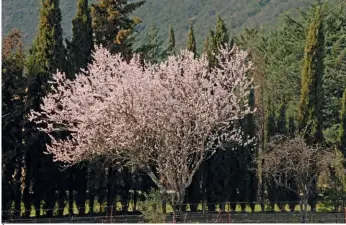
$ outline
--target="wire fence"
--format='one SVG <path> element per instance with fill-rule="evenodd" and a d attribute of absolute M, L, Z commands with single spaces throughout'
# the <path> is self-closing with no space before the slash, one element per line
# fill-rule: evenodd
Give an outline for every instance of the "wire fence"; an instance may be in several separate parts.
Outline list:
<path fill-rule="evenodd" d="M 175 207 L 183 209 L 179 215 L 174 214 L 173 207 L 168 204 L 165 207 L 165 223 L 181 222 L 188 223 L 297 223 L 302 222 L 303 211 L 300 208 L 299 202 L 278 202 L 274 203 L 252 202 L 225 202 L 223 203 L 192 203 L 180 205 L 183 207 Z M 57 215 L 53 217 L 47 217 L 44 213 L 36 218 L 36 216 L 27 218 L 15 216 L 15 211 L 2 211 L 2 222 L 5 223 L 143 223 L 149 221 L 140 212 L 140 203 L 136 211 L 120 211 L 119 208 L 112 206 L 109 207 L 105 206 L 97 213 L 82 214 L 74 213 L 69 215 L 68 210 L 66 216 Z M 346 223 L 346 205 L 342 202 L 316 202 L 316 210 L 312 210 L 310 205 L 306 214 L 306 221 L 316 223 Z M 88 209 L 87 208 L 78 208 L 84 212 Z M 57 211 L 59 208 L 49 209 Z"/>
<path fill-rule="evenodd" d="M 256 213 L 236 213 L 232 212 L 228 213 L 214 213 L 206 212 L 208 213 L 198 212 L 195 213 L 191 212 L 186 212 L 182 214 L 180 222 L 185 223 L 298 223 L 302 222 L 301 214 L 297 212 L 285 212 L 264 213 L 260 212 Z M 141 215 L 118 215 L 114 216 L 70 217 L 37 218 L 19 219 L 11 219 L 2 221 L 2 223 L 144 223 L 149 222 Z M 346 223 L 344 213 L 322 213 L 316 212 L 314 213 L 308 213 L 307 222 L 312 223 Z M 173 219 L 173 214 L 168 214 L 167 213 L 165 223 L 174 223 L 177 221 Z"/>

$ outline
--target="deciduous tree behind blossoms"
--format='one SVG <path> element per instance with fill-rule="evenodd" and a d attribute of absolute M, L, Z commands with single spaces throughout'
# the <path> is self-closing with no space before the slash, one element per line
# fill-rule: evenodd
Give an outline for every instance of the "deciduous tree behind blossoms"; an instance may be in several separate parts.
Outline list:
<path fill-rule="evenodd" d="M 113 55 L 103 48 L 96 48 L 93 64 L 89 65 L 87 75 L 77 75 L 75 80 L 68 80 L 63 73 L 54 74 L 53 91 L 43 98 L 42 112 L 33 112 L 31 119 L 42 118 L 35 121 L 43 126 L 42 130 L 50 134 L 51 143 L 46 150 L 54 156 L 54 160 L 72 164 L 85 160 L 89 160 L 101 155 L 106 156 L 116 164 L 135 167 L 146 172 L 162 192 L 173 190 L 175 194 L 172 199 L 173 203 L 179 204 L 183 202 L 186 188 L 191 184 L 192 178 L 201 164 L 207 157 L 209 151 L 214 152 L 236 142 L 246 144 L 249 140 L 245 141 L 241 132 L 233 123 L 251 112 L 247 102 L 253 80 L 246 75 L 252 65 L 247 59 L 247 53 L 236 48 L 230 49 L 226 48 L 220 49 L 218 57 L 220 67 L 212 70 L 208 70 L 208 61 L 205 56 L 195 59 L 193 53 L 183 50 L 180 55 L 169 57 L 167 61 L 156 65 L 142 65 L 136 55 L 128 64 L 118 55 Z M 69 129 L 70 137 L 64 140 L 54 139 L 54 133 Z"/>

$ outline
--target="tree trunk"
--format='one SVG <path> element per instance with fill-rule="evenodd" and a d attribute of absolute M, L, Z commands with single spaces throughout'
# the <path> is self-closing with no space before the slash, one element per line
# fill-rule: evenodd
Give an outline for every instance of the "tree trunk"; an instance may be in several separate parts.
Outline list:
<path fill-rule="evenodd" d="M 69 172 L 69 178 L 68 193 L 69 193 L 68 197 L 69 211 L 69 215 L 70 217 L 73 216 L 74 212 L 73 214 L 73 190 L 74 192 L 73 183 L 73 179 L 74 167 L 72 167 Z"/>
<path fill-rule="evenodd" d="M 26 155 L 25 160 L 25 185 L 23 195 L 23 199 L 25 210 L 25 217 L 28 218 L 30 217 L 31 211 L 31 206 L 32 200 L 31 196 L 30 189 L 32 178 L 31 157 L 29 151 Z M 4 183 L 3 184 L 4 186 Z"/>
<path fill-rule="evenodd" d="M 109 168 L 108 171 L 107 190 L 108 188 L 107 197 L 107 207 L 108 215 L 112 215 L 113 213 L 113 206 L 115 201 L 116 195 L 115 188 L 113 182 L 114 184 L 114 170 L 113 168 Z"/>
<path fill-rule="evenodd" d="M 132 176 L 128 168 L 124 168 L 123 173 L 122 171 L 122 176 L 124 184 L 124 185 L 120 193 L 121 201 L 122 205 L 122 209 L 123 213 L 127 213 L 128 212 L 130 197 L 130 192 L 129 192 L 132 185 Z"/>
<path fill-rule="evenodd" d="M 304 208 L 305 216 L 305 221 L 303 222 L 308 223 L 307 210 L 308 204 L 306 200 L 305 205 L 305 210 Z"/>
<path fill-rule="evenodd" d="M 14 213 L 15 218 L 19 218 L 21 213 L 21 200 L 22 196 L 21 191 L 21 177 L 22 163 L 20 162 L 18 162 L 19 166 L 18 165 L 18 170 L 16 174 L 15 181 L 14 199 L 15 205 L 15 215 Z"/>
<path fill-rule="evenodd" d="M 219 207 L 222 212 L 225 212 L 226 206 L 226 202 L 220 202 L 220 203 Z"/>
<path fill-rule="evenodd" d="M 185 190 L 177 191 L 176 191 L 172 200 L 173 216 L 174 217 L 173 220 L 177 223 L 179 223 L 183 221 L 183 206 L 185 195 L 185 191 L 187 190 L 183 189 Z"/>
<path fill-rule="evenodd" d="M 301 215 L 302 213 L 301 218 L 301 223 L 306 223 L 308 222 L 307 217 L 307 212 L 308 200 L 309 199 L 305 198 L 301 200 L 300 203 Z"/>
<path fill-rule="evenodd" d="M 137 192 L 138 192 L 137 188 L 134 189 L 133 200 L 133 212 L 137 211 L 137 204 L 138 196 Z"/>
<path fill-rule="evenodd" d="M 35 178 L 34 185 L 34 192 L 32 197 L 35 209 L 35 215 L 38 219 L 41 215 L 41 209 L 42 191 L 40 187 L 36 187 L 40 185 L 39 183 L 43 181 L 36 179 Z M 38 173 L 37 176 L 40 176 Z"/>
<path fill-rule="evenodd" d="M 166 205 L 167 205 L 165 197 L 164 197 L 162 201 L 162 209 L 164 214 L 166 214 Z"/>
<path fill-rule="evenodd" d="M 94 215 L 94 209 L 95 195 L 91 194 L 89 197 L 89 213 L 90 215 Z"/>
<path fill-rule="evenodd" d="M 11 205 L 12 201 L 10 193 L 11 191 L 10 183 L 9 185 L 8 182 L 10 180 L 8 180 L 10 176 L 6 176 L 2 175 L 2 194 L 1 192 L 2 198 L 2 219 L 3 221 L 9 219 L 10 217 L 10 213 Z"/>
<path fill-rule="evenodd" d="M 82 167 L 84 168 L 76 168 L 75 186 L 77 193 L 76 192 L 76 197 L 75 199 L 78 210 L 78 211 L 79 216 L 84 216 L 85 214 L 86 200 L 87 180 L 87 172 L 86 168 Z"/>

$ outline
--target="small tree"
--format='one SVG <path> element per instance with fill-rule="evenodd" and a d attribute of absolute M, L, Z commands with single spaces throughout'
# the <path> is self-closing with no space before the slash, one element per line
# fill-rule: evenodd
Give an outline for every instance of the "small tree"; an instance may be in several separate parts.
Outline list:
<path fill-rule="evenodd" d="M 191 23 L 190 26 L 188 36 L 187 50 L 193 53 L 196 58 L 197 51 L 196 46 L 196 41 L 195 39 L 193 26 Z"/>
<path fill-rule="evenodd" d="M 166 215 L 164 212 L 162 204 L 163 200 L 163 197 L 160 192 L 154 189 L 151 189 L 148 194 L 144 194 L 146 199 L 145 200 L 145 201 L 140 204 L 140 208 L 143 216 L 145 220 L 148 220 L 145 222 L 154 223 L 165 223 L 166 219 Z"/>
<path fill-rule="evenodd" d="M 264 160 L 262 171 L 267 179 L 274 180 L 276 184 L 296 193 L 300 196 L 300 204 L 302 211 L 302 221 L 307 223 L 307 211 L 308 199 L 313 194 L 314 186 L 314 180 L 318 178 L 321 173 L 327 170 L 332 163 L 336 158 L 334 154 L 324 149 L 320 145 L 313 146 L 309 146 L 302 136 L 297 136 L 291 139 L 287 139 L 281 136 L 275 136 L 269 144 L 269 151 L 261 156 L 261 160 Z M 291 186 L 289 182 L 291 180 L 297 185 L 296 189 Z M 286 180 L 282 178 L 286 176 Z"/>
<path fill-rule="evenodd" d="M 148 61 L 151 63 L 157 63 L 161 61 L 162 61 L 166 54 L 166 52 L 162 47 L 163 42 L 159 34 L 159 30 L 155 24 L 151 24 L 148 30 L 145 35 L 144 40 L 142 44 L 138 50 L 137 50 L 143 58 L 143 59 Z"/>
<path fill-rule="evenodd" d="M 247 104 L 252 82 L 246 75 L 252 65 L 247 59 L 247 52 L 233 48 L 221 48 L 218 55 L 219 67 L 209 71 L 207 58 L 203 56 L 196 59 L 193 53 L 184 51 L 178 56 L 170 56 L 166 62 L 158 64 L 141 64 L 138 56 L 133 58 L 130 63 L 123 61 L 119 54 L 113 56 L 105 48 L 97 48 L 94 54 L 94 63 L 88 66 L 87 76 L 81 74 L 77 75 L 75 80 L 68 80 L 63 73 L 55 73 L 53 92 L 44 97 L 41 112 L 33 112 L 31 119 L 42 118 L 36 121 L 51 138 L 51 144 L 47 147 L 48 153 L 52 153 L 55 161 L 71 164 L 101 156 L 106 156 L 116 164 L 135 167 L 147 173 L 162 192 L 173 191 L 172 202 L 175 211 L 179 209 L 174 206 L 183 204 L 186 188 L 191 184 L 193 176 L 203 161 L 217 150 L 231 146 L 235 143 L 247 144 L 235 122 L 252 112 Z M 64 130 L 70 130 L 70 137 L 62 140 L 56 139 L 53 134 Z"/>
<path fill-rule="evenodd" d="M 175 53 L 175 36 L 174 31 L 172 26 L 170 24 L 169 29 L 169 38 L 167 52 L 168 55 L 171 55 Z"/>
<path fill-rule="evenodd" d="M 346 179 L 344 175 L 342 176 L 331 176 L 329 183 L 329 186 L 323 191 L 324 197 L 325 195 L 324 201 L 325 199 L 323 206 L 327 208 L 332 207 L 334 207 L 336 213 L 337 211 L 338 213 L 339 207 L 345 207 L 346 197 L 346 191 L 345 189 Z"/>

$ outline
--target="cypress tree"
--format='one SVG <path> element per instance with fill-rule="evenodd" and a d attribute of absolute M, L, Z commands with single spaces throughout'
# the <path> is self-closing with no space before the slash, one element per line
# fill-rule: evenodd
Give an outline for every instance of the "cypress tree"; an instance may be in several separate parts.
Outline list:
<path fill-rule="evenodd" d="M 61 71 L 66 71 L 65 49 L 63 43 L 63 35 L 61 25 L 61 12 L 59 6 L 59 0 L 43 0 L 40 12 L 40 16 L 38 29 L 38 33 L 34 42 L 26 63 L 26 67 L 29 79 L 27 107 L 34 110 L 39 110 L 41 102 L 41 97 L 45 95 L 49 90 L 49 86 L 48 82 L 51 78 L 52 74 L 56 72 L 57 69 Z M 26 156 L 26 168 L 30 171 L 33 182 L 33 198 L 37 217 L 40 213 L 41 200 L 44 199 L 47 216 L 53 216 L 53 208 L 55 204 L 56 196 L 55 191 L 62 182 L 57 182 L 55 178 L 60 176 L 57 164 L 53 164 L 52 156 L 43 154 L 49 139 L 47 135 L 37 130 L 37 126 L 32 122 L 28 122 L 25 129 L 26 135 L 26 143 L 29 149 Z M 30 186 L 27 185 L 25 193 L 30 194 L 29 190 Z"/>
<path fill-rule="evenodd" d="M 227 44 L 229 44 L 229 36 L 228 31 L 224 22 L 218 14 L 217 18 L 215 30 L 215 32 L 211 33 L 212 40 L 210 48 L 213 53 L 217 54 L 219 50 L 219 48 L 226 45 Z M 214 59 L 211 60 L 215 63 L 213 64 L 216 65 L 216 59 L 214 55 L 210 56 Z"/>
<path fill-rule="evenodd" d="M 236 164 L 235 156 L 236 154 L 230 150 L 225 151 L 218 151 L 207 161 L 203 164 L 205 170 L 204 175 L 206 194 L 206 199 L 208 203 L 208 211 L 215 212 L 217 203 L 218 204 L 219 202 L 221 210 L 225 210 L 225 202 L 227 202 L 231 194 L 230 190 L 236 185 L 234 181 L 235 177 L 234 171 L 235 171 L 237 163 Z M 192 194 L 197 194 L 196 192 Z M 190 191 L 193 192 L 193 190 Z"/>
<path fill-rule="evenodd" d="M 276 119 L 275 112 L 270 106 L 267 116 L 266 123 L 266 138 L 268 142 L 272 136 L 273 137 L 276 133 L 276 124 L 275 117 Z"/>
<path fill-rule="evenodd" d="M 162 41 L 160 36 L 158 35 L 159 31 L 156 25 L 155 24 L 151 24 L 146 34 L 144 39 L 144 43 L 142 45 L 137 51 L 139 51 L 143 59 L 144 59 L 152 63 L 156 63 L 163 59 L 166 53 L 166 52 L 162 50 L 162 45 L 163 41 Z"/>
<path fill-rule="evenodd" d="M 267 113 L 266 124 L 266 141 L 269 142 L 271 137 L 275 136 L 276 134 L 276 120 L 275 111 L 272 106 L 270 102 L 269 104 L 269 108 Z M 274 210 L 275 202 L 277 199 L 277 188 L 275 182 L 272 180 L 267 180 L 267 182 L 265 182 L 267 187 L 267 197 L 271 204 L 271 210 Z M 269 150 L 270 152 L 270 149 L 266 149 Z"/>
<path fill-rule="evenodd" d="M 61 71 L 66 71 L 66 67 L 65 50 L 63 43 L 63 33 L 61 25 L 62 18 L 61 13 L 59 6 L 59 0 L 42 0 L 42 7 L 40 11 L 40 17 L 39 22 L 38 33 L 34 42 L 34 45 L 29 56 L 27 65 L 28 75 L 39 75 L 44 77 L 44 79 L 48 79 L 51 74 L 55 73 L 58 68 Z"/>
<path fill-rule="evenodd" d="M 211 67 L 210 68 L 211 62 L 211 54 L 209 46 L 210 46 L 210 35 L 209 35 L 205 38 L 203 46 L 203 54 L 205 54 L 208 60 L 209 66 L 210 69 Z"/>
<path fill-rule="evenodd" d="M 221 46 L 229 43 L 229 36 L 228 31 L 224 22 L 218 14 L 217 18 L 215 32 L 215 40 L 217 48 L 221 47 Z"/>
<path fill-rule="evenodd" d="M 23 163 L 23 158 L 25 150 L 25 145 L 23 145 L 23 127 L 25 111 L 25 107 L 24 100 L 26 95 L 25 91 L 26 85 L 26 79 L 23 75 L 25 54 L 24 54 L 22 41 L 23 35 L 21 31 L 17 29 L 13 29 L 3 40 L 2 51 L 2 78 L 1 82 L 2 90 L 2 189 L 2 218 L 7 220 L 12 206 L 12 202 L 14 201 L 14 217 L 19 217 L 21 208 L 21 182 Z"/>
<path fill-rule="evenodd" d="M 240 157 L 238 157 L 239 163 L 240 174 L 236 175 L 241 177 L 240 182 L 240 186 L 238 187 L 239 191 L 239 200 L 243 202 L 250 202 L 250 207 L 253 212 L 255 208 L 255 204 L 252 203 L 256 201 L 257 195 L 257 183 L 258 181 L 256 172 L 249 169 L 252 165 L 253 160 L 257 157 L 257 143 L 252 143 L 248 145 L 240 147 L 240 154 L 239 152 Z M 244 139 L 256 139 L 256 128 L 255 119 L 253 114 L 249 114 L 244 117 L 242 123 L 241 121 L 244 133 Z M 251 89 L 249 96 L 249 106 L 253 111 L 255 108 L 255 90 Z M 243 210 L 245 210 L 246 204 L 241 204 Z"/>
<path fill-rule="evenodd" d="M 212 53 L 217 53 L 218 49 L 218 47 L 217 45 L 214 31 L 210 30 L 209 33 L 209 40 L 208 55 L 209 67 L 212 68 L 216 66 L 217 62 L 215 55 Z"/>
<path fill-rule="evenodd" d="M 91 54 L 93 49 L 93 37 L 92 22 L 90 10 L 88 4 L 88 0 L 78 0 L 77 5 L 77 10 L 75 18 L 72 21 L 72 39 L 70 43 L 67 39 L 66 41 L 68 52 L 68 59 L 69 65 L 68 72 L 69 78 L 73 79 L 77 73 L 79 73 L 81 69 L 86 69 L 88 63 L 90 63 L 92 58 Z M 80 168 L 76 166 L 73 166 L 66 171 L 67 176 L 68 174 L 69 183 L 63 187 L 60 188 L 68 188 L 69 194 L 68 198 L 69 206 L 69 214 L 72 215 L 73 213 L 73 192 L 76 191 L 75 201 L 79 212 L 79 215 L 83 215 L 85 211 L 86 191 L 86 178 L 87 172 L 84 168 Z M 64 193 L 65 191 L 61 189 L 59 192 L 59 208 L 63 206 L 64 202 Z M 59 210 L 59 215 L 63 215 L 63 210 Z"/>
<path fill-rule="evenodd" d="M 209 54 L 209 36 L 207 36 L 204 41 L 203 48 L 203 53 L 205 54 Z"/>
<path fill-rule="evenodd" d="M 196 43 L 194 33 L 193 25 L 191 23 L 190 26 L 188 36 L 187 50 L 193 53 L 195 57 L 197 56 L 196 53 Z"/>
<path fill-rule="evenodd" d="M 72 38 L 71 42 L 67 42 L 69 62 L 69 69 L 70 77 L 73 77 L 75 73 L 79 73 L 80 69 L 84 69 L 88 66 L 86 65 L 91 62 L 91 53 L 93 49 L 93 38 L 92 21 L 90 12 L 88 4 L 88 0 L 78 0 L 77 8 L 77 12 L 75 17 L 72 21 L 73 26 L 72 29 Z"/>
<path fill-rule="evenodd" d="M 346 90 L 345 88 L 341 102 L 342 107 L 341 108 L 340 119 L 341 125 L 340 123 L 339 136 L 339 143 L 341 152 L 343 153 L 346 158 Z"/>
<path fill-rule="evenodd" d="M 169 55 L 172 54 L 174 54 L 175 50 L 175 37 L 173 28 L 170 24 L 169 29 L 169 36 L 168 47 L 167 51 Z"/>
<path fill-rule="evenodd" d="M 215 29 L 215 33 L 214 31 L 210 31 L 209 36 L 209 44 L 208 48 L 209 52 L 208 56 L 209 62 L 211 68 L 215 67 L 217 65 L 217 61 L 215 55 L 213 55 L 218 53 L 220 47 L 229 44 L 233 45 L 233 39 L 230 44 L 229 41 L 229 35 L 228 31 L 224 22 L 218 14 Z"/>
<path fill-rule="evenodd" d="M 315 9 L 313 21 L 310 24 L 305 45 L 303 67 L 301 77 L 301 92 L 298 115 L 299 129 L 303 132 L 308 143 L 322 143 L 324 139 L 322 131 L 322 126 L 323 118 L 322 111 L 324 94 L 322 85 L 323 83 L 323 77 L 324 67 L 323 63 L 324 57 L 324 41 L 323 24 L 320 4 Z M 311 210 L 315 212 L 316 208 L 315 200 L 317 195 L 317 179 L 313 179 L 313 197 L 308 200 L 311 205 Z"/>
<path fill-rule="evenodd" d="M 323 65 L 324 51 L 324 42 L 323 25 L 321 11 L 321 6 L 317 6 L 314 17 L 310 25 L 307 36 L 304 53 L 304 60 L 301 78 L 301 92 L 298 116 L 299 127 L 300 131 L 303 131 L 309 143 L 323 142 L 322 123 L 323 86 L 322 88 L 324 67 Z"/>

